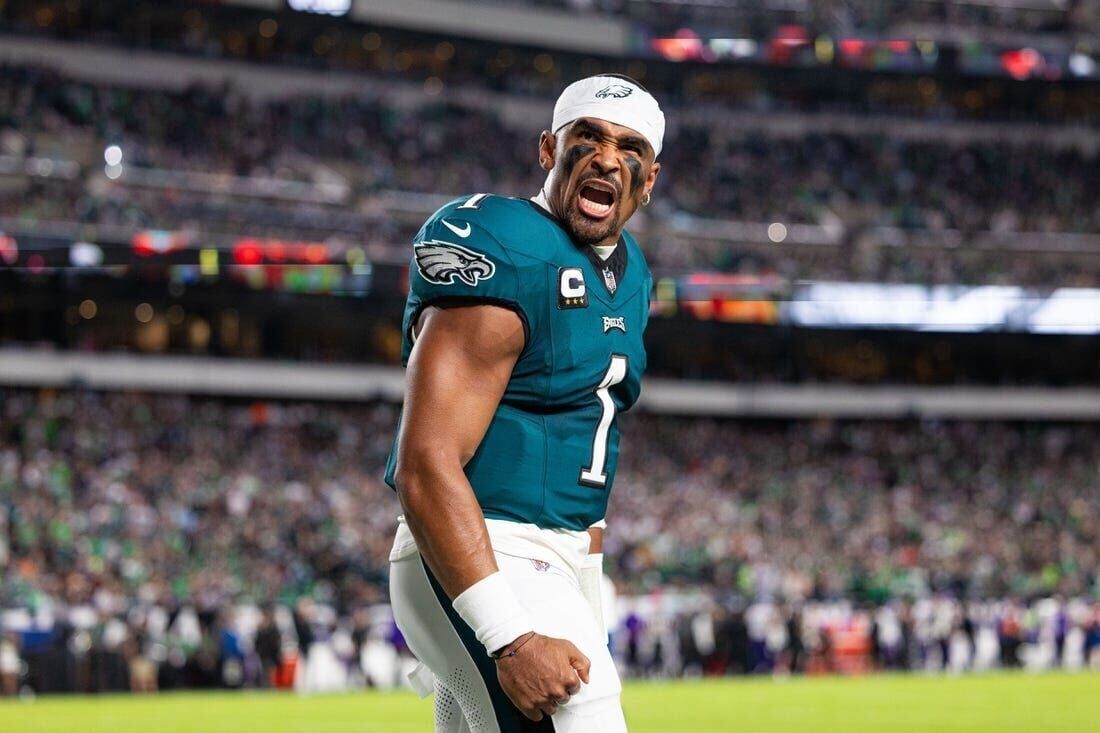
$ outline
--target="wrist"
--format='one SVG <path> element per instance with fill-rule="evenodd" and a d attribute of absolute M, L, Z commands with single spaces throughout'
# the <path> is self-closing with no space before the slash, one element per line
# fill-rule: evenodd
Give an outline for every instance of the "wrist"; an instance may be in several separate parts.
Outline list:
<path fill-rule="evenodd" d="M 535 636 L 536 632 L 531 631 L 524 634 L 495 652 L 490 652 L 490 657 L 498 661 L 505 658 L 516 656 L 519 650 Z"/>
<path fill-rule="evenodd" d="M 489 653 L 499 652 L 533 630 L 533 626 L 528 613 L 516 596 L 503 574 L 497 571 L 476 582 L 456 597 L 453 602 L 454 609 L 470 628 Z"/>

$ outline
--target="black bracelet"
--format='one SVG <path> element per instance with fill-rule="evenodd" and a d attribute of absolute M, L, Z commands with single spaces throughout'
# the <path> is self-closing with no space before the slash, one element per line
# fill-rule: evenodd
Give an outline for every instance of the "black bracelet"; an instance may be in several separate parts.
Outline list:
<path fill-rule="evenodd" d="M 535 633 L 534 631 L 528 633 L 527 639 L 525 639 L 509 651 L 505 653 L 501 653 L 493 656 L 494 661 L 509 657 L 514 657 L 520 649 L 534 637 Z"/>

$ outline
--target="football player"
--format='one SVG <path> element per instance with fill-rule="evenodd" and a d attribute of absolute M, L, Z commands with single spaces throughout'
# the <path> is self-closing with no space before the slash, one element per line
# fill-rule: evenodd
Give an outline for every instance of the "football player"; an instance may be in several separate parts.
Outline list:
<path fill-rule="evenodd" d="M 621 685 L 607 646 L 600 605 L 601 532 L 620 451 L 616 415 L 636 402 L 646 361 L 642 337 L 647 321 L 652 280 L 640 248 L 623 227 L 639 207 L 647 205 L 658 173 L 665 121 L 657 102 L 639 83 L 626 77 L 609 75 L 584 78 L 566 87 L 555 104 L 552 126 L 539 137 L 538 162 L 548 172 L 542 190 L 531 199 L 477 193 L 454 201 L 433 214 L 415 237 L 404 323 L 405 404 L 385 479 L 398 491 L 403 510 L 391 556 L 390 598 L 398 627 L 435 684 L 435 730 L 484 732 L 533 730 L 613 733 L 626 730 L 620 702 Z"/>

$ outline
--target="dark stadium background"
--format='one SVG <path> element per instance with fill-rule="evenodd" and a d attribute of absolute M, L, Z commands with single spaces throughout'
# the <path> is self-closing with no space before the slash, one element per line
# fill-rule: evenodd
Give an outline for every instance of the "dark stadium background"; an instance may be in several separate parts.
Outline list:
<path fill-rule="evenodd" d="M 651 370 L 639 409 L 622 417 L 624 461 L 608 517 L 607 569 L 619 596 L 611 643 L 629 677 L 1100 667 L 1100 9 L 1090 0 L 787 1 L 523 0 L 124 2 L 1 0 L 0 21 L 0 694 L 284 685 L 312 690 L 395 686 L 410 661 L 386 607 L 386 559 L 398 504 L 380 480 L 401 397 L 400 328 L 411 236 L 433 209 L 460 193 L 535 194 L 540 184 L 534 148 L 558 90 L 580 75 L 620 71 L 641 80 L 660 100 L 671 121 L 654 202 L 632 226 L 650 258 L 658 286 L 648 337 Z"/>

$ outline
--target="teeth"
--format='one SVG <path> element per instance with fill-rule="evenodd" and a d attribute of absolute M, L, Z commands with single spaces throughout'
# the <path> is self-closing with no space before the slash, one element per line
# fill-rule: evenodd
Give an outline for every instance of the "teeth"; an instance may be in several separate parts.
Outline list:
<path fill-rule="evenodd" d="M 610 204 L 601 204 L 581 196 L 581 206 L 584 211 L 590 215 L 599 217 L 604 215 L 610 211 L 612 207 Z"/>

